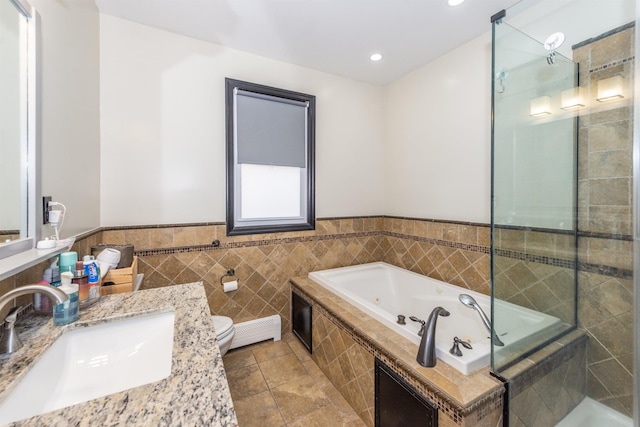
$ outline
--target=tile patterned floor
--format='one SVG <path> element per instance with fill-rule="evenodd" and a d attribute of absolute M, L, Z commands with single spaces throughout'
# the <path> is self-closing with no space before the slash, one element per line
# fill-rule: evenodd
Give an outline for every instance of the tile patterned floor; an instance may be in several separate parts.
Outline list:
<path fill-rule="evenodd" d="M 304 348 L 291 334 L 286 334 L 280 342 L 269 341 L 229 351 L 223 358 L 230 388 L 240 427 L 258 426 L 263 427 L 327 427 L 365 427 L 365 425 L 342 396 L 333 386 L 320 370 Z"/>

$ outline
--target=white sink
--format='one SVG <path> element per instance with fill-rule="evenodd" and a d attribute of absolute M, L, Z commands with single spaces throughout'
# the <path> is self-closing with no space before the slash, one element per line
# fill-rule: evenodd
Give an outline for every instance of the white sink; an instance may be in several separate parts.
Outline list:
<path fill-rule="evenodd" d="M 5 424 L 143 385 L 158 381 L 169 376 L 171 369 L 175 311 L 156 313 L 70 331 L 61 335 L 29 370 L 26 375 L 0 404 L 0 426 Z"/>

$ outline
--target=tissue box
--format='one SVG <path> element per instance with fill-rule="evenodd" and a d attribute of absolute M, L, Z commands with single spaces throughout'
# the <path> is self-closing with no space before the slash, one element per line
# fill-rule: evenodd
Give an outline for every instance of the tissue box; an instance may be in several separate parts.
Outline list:
<path fill-rule="evenodd" d="M 101 289 L 101 295 L 107 295 L 128 292 L 132 292 L 133 290 L 134 284 L 137 278 L 138 262 L 138 257 L 136 255 L 130 267 L 126 268 L 110 270 L 103 279 Z M 104 286 L 109 283 L 113 283 L 106 286 Z"/>

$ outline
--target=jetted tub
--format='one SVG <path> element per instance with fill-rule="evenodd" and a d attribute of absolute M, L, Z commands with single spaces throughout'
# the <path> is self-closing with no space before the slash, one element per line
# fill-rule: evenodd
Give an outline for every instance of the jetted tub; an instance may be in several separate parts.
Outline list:
<path fill-rule="evenodd" d="M 465 375 L 489 364 L 491 345 L 489 334 L 476 311 L 463 305 L 458 299 L 459 294 L 466 293 L 474 298 L 490 317 L 490 297 L 381 262 L 373 263 L 325 270 L 309 273 L 309 278 L 326 288 L 417 345 L 421 339 L 417 334 L 420 325 L 410 320 L 411 315 L 426 321 L 434 307 L 441 306 L 451 313 L 448 317 L 439 316 L 436 331 L 436 356 Z M 558 318 L 503 301 L 498 300 L 500 317 L 496 324 L 499 337 L 505 344 L 501 351 L 538 333 L 558 327 L 561 323 Z M 449 353 L 455 336 L 473 345 L 472 350 L 459 346 L 463 354 L 460 358 Z M 397 315 L 406 316 L 406 325 L 397 324 Z"/>

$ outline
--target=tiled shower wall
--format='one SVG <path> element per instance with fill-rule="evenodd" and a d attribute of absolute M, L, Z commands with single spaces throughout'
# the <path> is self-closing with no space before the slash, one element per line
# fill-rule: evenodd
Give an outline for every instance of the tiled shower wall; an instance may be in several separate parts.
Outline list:
<path fill-rule="evenodd" d="M 588 94 L 590 104 L 586 110 L 579 113 L 579 184 L 578 195 L 579 261 L 581 268 L 578 283 L 578 306 L 579 326 L 589 334 L 587 368 L 588 396 L 632 416 L 633 382 L 633 282 L 632 209 L 632 155 L 634 51 L 635 28 L 632 23 L 574 47 L 574 61 L 580 64 L 580 84 Z M 625 99 L 604 103 L 595 102 L 597 81 L 620 74 L 625 82 Z"/>

